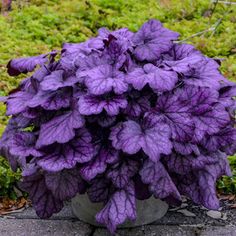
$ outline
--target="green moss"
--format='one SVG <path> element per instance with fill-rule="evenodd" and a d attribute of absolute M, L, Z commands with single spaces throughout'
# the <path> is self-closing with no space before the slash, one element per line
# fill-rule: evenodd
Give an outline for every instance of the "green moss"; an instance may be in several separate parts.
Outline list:
<path fill-rule="evenodd" d="M 114 1 L 108 0 L 39 0 L 25 1 L 13 1 L 13 9 L 7 16 L 0 16 L 0 72 L 1 76 L 0 83 L 0 96 L 8 93 L 12 88 L 16 87 L 23 76 L 12 78 L 7 75 L 5 66 L 10 59 L 17 57 L 37 55 L 51 50 L 60 48 L 63 42 L 81 42 L 94 35 L 100 27 L 107 27 L 112 30 L 122 27 L 127 27 L 131 30 L 135 31 L 147 20 L 151 18 L 156 18 L 163 22 L 165 26 L 180 33 L 180 39 L 193 44 L 205 54 L 211 57 L 218 57 L 224 59 L 221 70 L 225 76 L 232 80 L 236 81 L 236 7 L 232 6 L 230 11 L 224 15 L 228 9 L 226 5 L 218 4 L 212 16 L 210 14 L 213 7 L 209 0 L 149 0 L 145 1 L 141 0 L 118 0 Z M 192 35 L 205 30 L 209 28 L 225 15 L 218 28 L 214 32 L 209 32 L 192 38 L 188 38 Z M 4 115 L 5 109 L 3 105 L 0 105 L 0 134 L 1 134 L 7 121 Z M 226 179 L 230 181 L 234 179 Z"/>
<path fill-rule="evenodd" d="M 218 4 L 214 13 L 211 18 L 206 16 L 208 11 L 214 6 L 209 4 L 209 0 L 196 0 L 198 1 L 186 0 L 182 1 L 178 0 L 151 0 L 147 1 L 137 0 L 119 0 L 115 1 L 105 0 L 65 0 L 61 1 L 53 0 L 34 0 L 29 4 L 22 4 L 20 9 L 17 4 L 13 5 L 13 11 L 7 16 L 0 16 L 0 32 L 1 38 L 0 51 L 1 55 L 0 60 L 0 66 L 1 80 L 0 89 L 6 93 L 18 83 L 19 79 L 9 78 L 6 73 L 4 66 L 12 57 L 28 56 L 46 52 L 52 49 L 59 48 L 63 42 L 80 42 L 96 34 L 98 28 L 105 26 L 111 29 L 123 27 L 127 27 L 135 31 L 147 20 L 151 18 L 156 18 L 160 20 L 168 27 L 173 30 L 180 32 L 182 40 L 194 34 L 208 28 L 221 18 L 227 9 L 223 4 Z M 226 58 L 222 66 L 222 71 L 231 79 L 235 79 L 236 70 L 235 66 L 236 58 L 235 54 L 232 49 L 236 48 L 236 7 L 232 7 L 232 10 L 224 18 L 212 37 L 210 32 L 186 41 L 192 43 L 205 54 L 212 57 L 219 57 Z"/>

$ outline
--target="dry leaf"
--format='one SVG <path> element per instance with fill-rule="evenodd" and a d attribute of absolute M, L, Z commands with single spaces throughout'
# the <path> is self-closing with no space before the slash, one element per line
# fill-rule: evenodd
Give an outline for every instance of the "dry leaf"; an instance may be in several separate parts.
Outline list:
<path fill-rule="evenodd" d="M 235 200 L 236 196 L 233 194 L 229 194 L 227 195 L 219 195 L 219 199 L 222 200 L 227 200 L 231 201 Z"/>
<path fill-rule="evenodd" d="M 28 201 L 23 197 L 21 197 L 16 200 L 12 200 L 8 198 L 4 197 L 5 198 L 0 198 L 0 216 L 3 215 L 1 216 L 8 214 L 17 212 L 22 211 L 25 209 L 28 203 Z"/>
<path fill-rule="evenodd" d="M 236 204 L 233 204 L 231 205 L 230 206 L 231 209 L 236 209 Z"/>
<path fill-rule="evenodd" d="M 229 197 L 229 201 L 231 201 L 235 200 L 235 195 L 232 195 Z"/>
<path fill-rule="evenodd" d="M 21 209 L 7 211 L 3 212 L 0 211 L 0 215 L 5 215 L 15 213 L 23 212 L 25 209 L 26 208 L 19 208 Z"/>

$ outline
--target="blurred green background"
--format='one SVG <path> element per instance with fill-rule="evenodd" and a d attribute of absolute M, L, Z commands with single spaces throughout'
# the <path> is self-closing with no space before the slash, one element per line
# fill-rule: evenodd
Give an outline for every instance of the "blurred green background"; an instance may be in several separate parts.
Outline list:
<path fill-rule="evenodd" d="M 194 44 L 197 48 L 210 57 L 223 58 L 221 70 L 224 75 L 231 80 L 236 81 L 236 1 L 232 1 L 232 4 L 223 4 L 222 1 L 200 0 L 15 0 L 12 4 L 12 10 L 1 14 L 0 19 L 0 95 L 6 95 L 8 91 L 15 87 L 23 77 L 14 78 L 7 75 L 5 66 L 10 59 L 18 57 L 35 55 L 44 53 L 54 49 L 59 49 L 63 42 L 81 42 L 94 35 L 100 27 L 106 27 L 112 30 L 122 27 L 127 27 L 131 30 L 135 31 L 146 21 L 151 18 L 159 19 L 165 26 L 181 34 L 180 40 L 185 40 L 186 42 Z M 9 187 L 19 176 L 13 177 L 6 164 L 0 170 L 0 195 L 7 193 L 4 189 Z M 236 192 L 236 175 L 232 178 L 225 178 L 219 181 L 218 188 L 223 191 L 228 192 Z M 0 105 L 0 135 L 6 124 L 7 120 L 4 115 L 5 109 L 4 105 Z M 9 184 L 2 188 L 1 182 L 2 175 L 8 179 Z M 235 157 L 230 158 L 232 167 L 236 170 Z"/>

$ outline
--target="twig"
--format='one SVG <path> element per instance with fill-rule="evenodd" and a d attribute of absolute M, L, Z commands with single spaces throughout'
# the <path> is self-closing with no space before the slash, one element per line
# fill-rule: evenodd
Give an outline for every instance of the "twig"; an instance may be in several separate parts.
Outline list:
<path fill-rule="evenodd" d="M 11 210 L 3 212 L 0 212 L 0 216 L 9 215 L 7 214 L 12 214 L 22 212 L 27 208 L 24 206 L 20 208 L 15 210 Z"/>
<path fill-rule="evenodd" d="M 212 30 L 211 29 L 210 27 L 209 29 L 207 29 L 203 31 L 201 31 L 190 36 L 182 40 L 178 41 L 175 42 L 178 43 L 184 42 L 190 39 L 203 34 Z"/>
<path fill-rule="evenodd" d="M 212 32 L 210 36 L 211 38 L 214 35 L 217 29 L 225 17 L 229 12 L 230 10 L 231 4 L 229 4 L 228 9 L 228 10 L 224 12 L 223 16 L 214 23 L 211 27 L 207 29 L 194 34 L 184 39 L 179 41 L 174 41 L 177 43 L 181 43 L 186 41 L 197 36 L 202 35 L 208 32 Z M 222 2 L 222 1 L 217 0 L 213 0 L 215 4 Z M 233 3 L 231 2 L 230 2 L 229 3 Z"/>
<path fill-rule="evenodd" d="M 215 33 L 217 29 L 221 23 L 225 15 L 224 13 L 223 17 L 218 20 L 215 24 L 214 30 L 213 28 L 211 35 L 209 36 L 212 37 Z"/>
<path fill-rule="evenodd" d="M 218 4 L 219 0 L 216 0 L 212 3 L 214 4 L 213 8 L 211 12 L 211 15 L 210 15 L 208 23 L 210 23 L 210 22 L 215 11 Z"/>
<path fill-rule="evenodd" d="M 236 5 L 236 2 L 233 2 L 229 1 L 231 2 L 227 1 L 213 0 L 212 1 L 212 3 L 219 3 L 229 5 Z"/>
<path fill-rule="evenodd" d="M 178 41 L 175 42 L 180 43 L 181 43 L 186 41 L 197 36 L 204 34 L 208 32 L 214 31 L 216 28 L 217 27 L 218 27 L 222 20 L 220 18 L 216 23 L 209 28 L 205 30 L 198 32 L 182 40 Z"/>
<path fill-rule="evenodd" d="M 226 16 L 230 11 L 231 7 L 231 4 L 230 4 L 226 7 L 228 8 L 224 13 L 222 17 L 217 21 L 219 22 L 216 22 L 216 24 L 215 28 L 210 37 L 211 37 L 215 34 L 216 30 L 220 24 Z M 219 0 L 218 2 L 220 2 Z"/>

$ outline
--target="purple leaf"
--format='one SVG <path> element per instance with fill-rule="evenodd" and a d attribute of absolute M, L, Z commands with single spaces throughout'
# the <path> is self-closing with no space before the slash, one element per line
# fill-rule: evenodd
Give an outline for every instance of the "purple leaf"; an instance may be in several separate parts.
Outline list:
<path fill-rule="evenodd" d="M 13 138 L 12 145 L 10 149 L 10 153 L 13 155 L 22 157 L 26 157 L 31 155 L 35 157 L 37 157 L 42 156 L 42 152 L 39 151 L 35 149 L 36 137 L 34 133 L 30 132 L 22 132 L 15 134 L 15 136 Z"/>
<path fill-rule="evenodd" d="M 93 48 L 89 47 L 89 43 L 87 40 L 86 42 L 80 43 L 64 43 L 63 46 L 62 51 L 62 55 L 60 60 L 60 64 L 63 70 L 67 71 L 76 72 L 76 71 L 80 66 L 80 62 L 83 61 L 87 60 L 87 59 L 92 51 L 93 51 Z"/>
<path fill-rule="evenodd" d="M 22 174 L 23 177 L 34 176 L 32 175 L 37 175 L 37 171 L 38 172 L 40 171 L 40 167 L 36 164 L 36 162 L 31 160 L 31 162 L 26 164 L 23 169 Z"/>
<path fill-rule="evenodd" d="M 104 109 L 107 113 L 108 115 L 113 116 L 118 114 L 120 109 L 123 108 L 123 109 L 127 106 L 127 102 L 125 98 L 122 96 L 118 95 L 114 95 L 106 99 L 106 98 L 101 96 L 85 95 L 87 96 L 82 96 L 79 100 L 78 105 L 79 103 L 79 110 L 82 115 L 87 115 L 100 114 L 103 110 Z"/>
<path fill-rule="evenodd" d="M 55 71 L 43 78 L 45 79 L 40 83 L 42 90 L 47 91 L 47 90 L 56 91 L 57 89 L 69 86 L 73 86 L 74 84 L 78 82 L 78 78 L 74 76 L 66 76 L 64 71 L 62 70 L 57 70 L 59 71 Z"/>
<path fill-rule="evenodd" d="M 233 155 L 236 151 L 236 144 L 235 146 L 236 140 L 236 129 L 235 129 L 231 127 L 227 127 L 223 129 L 222 129 L 218 132 L 214 134 L 209 136 L 205 136 L 201 143 L 206 149 L 212 152 L 216 151 L 219 149 L 228 154 L 229 155 Z"/>
<path fill-rule="evenodd" d="M 104 65 L 108 64 L 106 58 L 102 57 L 100 53 L 96 52 L 93 52 L 93 53 L 89 55 L 86 57 L 80 57 L 80 58 L 77 62 L 79 68 L 76 72 L 76 77 L 80 79 L 80 82 L 84 82 L 84 80 L 86 77 L 88 72 L 93 69 L 102 65 Z"/>
<path fill-rule="evenodd" d="M 138 152 L 141 148 L 140 143 L 139 145 L 140 139 L 141 134 L 142 136 L 141 129 L 141 128 L 138 123 L 137 123 L 133 121 L 127 121 L 123 123 L 120 123 L 112 129 L 110 136 L 110 140 L 112 141 L 113 148 L 114 147 L 119 150 L 121 149 L 125 152 L 129 154 L 134 154 Z"/>
<path fill-rule="evenodd" d="M 102 112 L 102 113 L 88 117 L 87 120 L 92 123 L 95 122 L 96 122 L 102 127 L 108 127 L 112 125 L 116 120 L 116 116 L 110 116 L 105 113 L 107 112 Z"/>
<path fill-rule="evenodd" d="M 45 175 L 45 181 L 48 189 L 51 190 L 54 196 L 63 201 L 68 200 L 74 197 L 80 190 L 84 188 L 84 183 L 82 179 L 81 179 L 79 175 L 79 171 L 75 168 L 74 169 L 64 170 L 63 170 L 59 172 L 47 172 Z"/>
<path fill-rule="evenodd" d="M 142 114 L 146 112 L 150 109 L 150 97 L 148 96 L 135 94 L 135 91 L 132 95 L 132 93 L 129 93 L 130 96 L 128 100 L 128 104 L 124 111 L 128 116 L 134 117 L 138 117 Z"/>
<path fill-rule="evenodd" d="M 218 210 L 219 206 L 219 201 L 217 198 L 216 187 L 216 180 L 222 175 L 230 175 L 230 168 L 225 155 L 220 154 L 218 157 L 218 162 L 214 163 L 216 164 L 209 165 L 204 169 L 198 170 L 200 171 L 195 171 L 189 174 L 178 176 L 178 183 L 177 187 L 181 193 L 189 197 L 196 203 L 201 204 L 207 208 L 214 210 Z"/>
<path fill-rule="evenodd" d="M 16 123 L 19 128 L 25 128 L 29 126 L 30 126 L 30 125 L 32 121 L 32 120 L 24 116 L 23 115 L 22 113 L 18 115 L 13 118 L 15 123 Z"/>
<path fill-rule="evenodd" d="M 225 80 L 225 78 L 221 74 L 218 69 L 219 66 L 218 63 L 211 59 L 204 57 L 202 57 L 202 60 L 194 65 L 195 66 L 188 71 L 189 72 L 184 73 L 185 79 L 184 77 L 184 81 L 186 84 L 193 85 L 203 87 L 207 87 L 211 88 L 216 89 L 220 88 L 220 82 L 226 81 Z"/>
<path fill-rule="evenodd" d="M 168 51 L 172 46 L 173 44 L 172 40 L 177 40 L 179 34 L 175 32 L 169 30 L 165 28 L 163 28 L 162 24 L 158 21 L 154 19 L 150 20 L 144 24 L 143 25 L 138 32 L 133 35 L 132 41 L 135 46 L 134 54 L 138 60 L 142 61 L 146 60 L 149 61 L 153 61 L 160 58 L 161 53 Z"/>
<path fill-rule="evenodd" d="M 176 73 L 172 71 L 166 71 L 162 69 L 160 69 L 152 64 L 149 63 L 144 65 L 143 69 L 139 68 L 135 69 L 130 73 L 127 76 L 126 81 L 132 85 L 135 89 L 140 90 L 147 84 L 153 89 L 158 91 L 159 92 L 169 91 L 173 89 L 178 79 L 177 73 Z"/>
<path fill-rule="evenodd" d="M 75 134 L 75 129 L 81 128 L 84 124 L 84 120 L 79 113 L 77 109 L 74 108 L 74 109 L 63 114 L 55 117 L 48 122 L 41 125 L 38 141 L 37 139 L 37 147 L 41 147 L 47 145 L 49 145 L 55 142 L 61 143 L 65 143 L 69 141 L 74 138 Z"/>
<path fill-rule="evenodd" d="M 31 100 L 33 96 L 33 94 L 25 91 L 20 91 L 10 95 L 7 100 L 6 102 L 7 104 L 7 110 L 6 115 L 16 115 L 26 110 L 29 100 Z"/>
<path fill-rule="evenodd" d="M 221 87 L 219 91 L 220 97 L 219 95 L 220 103 L 227 107 L 229 106 L 229 107 L 235 104 L 233 103 L 235 102 L 233 98 L 234 97 L 236 96 L 236 87 L 235 83 L 229 82 L 231 83 L 223 84 Z"/>
<path fill-rule="evenodd" d="M 100 28 L 98 31 L 99 36 L 104 40 L 104 39 L 108 39 L 108 36 L 112 34 L 116 39 L 120 40 L 124 40 L 124 42 L 128 40 L 131 40 L 134 33 L 130 31 L 126 28 L 122 28 L 114 31 L 112 32 L 110 31 L 106 28 Z"/>
<path fill-rule="evenodd" d="M 113 91 L 117 94 L 121 94 L 127 91 L 128 87 L 128 85 L 125 81 L 124 79 L 125 77 L 124 73 L 116 71 L 114 73 L 112 66 L 110 65 L 102 65 L 94 68 L 95 69 L 90 70 L 86 73 L 87 75 L 85 82 L 88 88 L 90 93 L 96 95 L 101 95 L 105 93 Z"/>
<path fill-rule="evenodd" d="M 187 86 L 181 90 L 181 89 L 176 92 L 177 97 L 179 102 L 186 105 L 186 107 L 189 107 L 188 112 L 192 118 L 196 128 L 195 131 L 194 140 L 197 141 L 201 140 L 205 134 L 212 134 L 218 132 L 220 128 L 224 127 L 230 120 L 228 112 L 224 108 L 221 104 L 215 105 L 218 98 L 218 93 L 215 91 L 208 88 L 195 87 L 191 86 Z"/>
<path fill-rule="evenodd" d="M 172 155 L 166 156 L 163 159 L 167 166 L 169 171 L 172 172 L 183 175 L 191 172 L 192 171 L 201 170 L 199 169 L 204 169 L 206 165 L 214 164 L 218 162 L 218 158 L 212 153 L 211 155 L 201 155 L 197 156 L 191 155 L 184 156 L 182 155 L 178 155 L 173 153 Z"/>
<path fill-rule="evenodd" d="M 110 136 L 110 140 L 112 140 L 112 144 L 117 150 L 121 150 L 129 154 L 135 154 L 141 149 L 148 155 L 151 160 L 156 161 L 159 159 L 160 154 L 170 154 L 172 147 L 172 145 L 169 139 L 170 137 L 170 131 L 167 125 L 160 123 L 156 123 L 147 118 L 140 124 L 130 120 L 119 124 L 112 129 Z"/>
<path fill-rule="evenodd" d="M 31 76 L 39 82 L 41 82 L 44 78 L 45 77 L 48 75 L 49 75 L 50 71 L 50 66 L 48 65 L 44 65 L 44 66 L 35 71 L 33 75 Z"/>
<path fill-rule="evenodd" d="M 214 177 L 213 177 L 208 173 L 201 171 L 198 173 L 202 175 L 201 179 L 201 183 L 199 183 L 199 181 L 198 176 L 192 174 L 188 175 L 181 176 L 178 178 L 178 182 L 181 183 L 178 187 L 181 193 L 189 197 L 196 203 L 205 206 L 207 206 L 209 209 L 218 210 L 219 206 L 219 200 L 217 199 L 215 187 L 215 182 Z M 203 201 L 203 198 L 207 199 L 207 201 Z M 202 180 L 206 182 L 203 184 Z M 207 185 L 207 190 L 206 188 Z"/>
<path fill-rule="evenodd" d="M 120 190 L 114 193 L 108 202 L 102 210 L 96 215 L 96 219 L 98 223 L 105 225 L 109 229 L 111 233 L 114 233 L 116 229 L 117 225 L 119 225 L 123 223 L 128 219 L 134 221 L 136 218 L 136 206 L 135 199 L 134 188 L 133 184 L 129 184 L 124 190 Z"/>
<path fill-rule="evenodd" d="M 190 142 L 180 142 L 174 141 L 173 144 L 173 146 L 176 152 L 181 154 L 184 155 L 188 155 L 192 153 L 196 153 L 194 154 L 198 155 L 200 154 L 199 147 L 197 145 Z"/>
<path fill-rule="evenodd" d="M 165 123 L 170 127 L 171 131 L 171 135 L 174 140 L 181 142 L 185 142 L 191 140 L 194 133 L 194 131 L 195 127 L 190 115 L 187 111 L 188 109 L 185 104 L 180 103 L 180 102 L 177 97 L 171 94 L 167 94 L 159 97 L 155 110 L 153 112 L 153 119 L 156 119 Z"/>
<path fill-rule="evenodd" d="M 0 102 L 4 102 L 4 104 L 7 100 L 7 97 L 3 96 L 0 96 Z"/>
<path fill-rule="evenodd" d="M 7 71 L 10 76 L 16 76 L 22 73 L 27 73 L 33 71 L 37 65 L 43 66 L 41 65 L 45 64 L 48 61 L 47 54 L 42 54 L 44 55 L 35 56 L 31 57 L 14 59 L 10 61 L 9 62 L 7 66 L 8 70 L 9 71 Z"/>
<path fill-rule="evenodd" d="M 128 160 L 126 161 L 125 161 L 119 165 L 115 164 L 113 168 L 110 168 L 107 173 L 107 178 L 111 180 L 115 187 L 122 189 L 126 186 L 128 185 L 131 180 L 132 177 L 138 172 L 139 166 L 137 161 L 132 160 Z"/>
<path fill-rule="evenodd" d="M 90 200 L 95 203 L 102 202 L 107 202 L 110 196 L 108 195 L 111 193 L 110 190 L 110 181 L 104 178 L 96 178 L 91 181 L 91 185 L 88 189 L 87 193 Z"/>
<path fill-rule="evenodd" d="M 42 218 L 48 218 L 54 213 L 56 213 L 60 211 L 63 207 L 63 202 L 53 196 L 50 190 L 48 190 L 45 184 L 45 180 L 43 176 L 39 173 L 30 176 L 24 177 L 23 181 L 20 186 L 23 190 L 28 192 L 31 200 L 38 216 Z"/>
<path fill-rule="evenodd" d="M 201 140 L 206 133 L 209 134 L 213 134 L 219 132 L 219 130 L 229 123 L 230 121 L 230 117 L 227 111 L 220 105 L 216 105 L 204 113 L 200 115 L 197 116 L 197 115 L 193 117 L 194 122 L 197 128 L 195 131 L 195 133 L 194 140 L 198 141 Z"/>
<path fill-rule="evenodd" d="M 217 102 L 219 96 L 218 92 L 212 89 L 192 86 L 184 86 L 183 88 L 176 91 L 176 95 L 181 102 L 182 103 L 187 105 L 192 108 L 188 109 L 191 110 L 192 114 L 196 113 L 200 113 L 208 110 L 208 107 L 213 104 Z"/>
<path fill-rule="evenodd" d="M 203 59 L 203 55 L 198 51 L 194 48 L 194 46 L 187 44 L 175 44 L 170 52 L 170 55 L 165 58 L 162 63 L 164 65 L 169 67 L 173 70 L 180 73 L 184 73 L 189 71 L 192 67 Z"/>
<path fill-rule="evenodd" d="M 68 169 L 73 168 L 75 167 L 77 163 L 84 163 L 90 161 L 93 157 L 95 152 L 92 144 L 91 143 L 91 136 L 86 130 L 82 129 L 80 130 L 79 130 L 76 136 L 73 140 L 66 144 L 63 144 L 59 145 L 52 151 L 51 151 L 38 159 L 38 165 L 42 167 L 44 170 L 53 172 L 60 171 L 64 169 Z"/>
<path fill-rule="evenodd" d="M 17 156 L 11 154 L 10 151 L 11 146 L 12 148 L 13 140 L 14 136 L 18 134 L 20 131 L 17 123 L 15 118 L 10 118 L 5 130 L 2 135 L 1 139 L 0 140 L 0 155 L 4 157 L 8 160 L 13 171 L 16 171 L 19 165 L 20 163 L 21 165 L 21 158 L 20 158 Z"/>
<path fill-rule="evenodd" d="M 107 163 L 108 164 L 112 163 L 118 160 L 118 151 L 117 151 L 112 148 L 107 149 L 103 147 L 99 150 L 99 152 L 95 158 L 88 163 L 83 166 L 80 171 L 81 175 L 85 180 L 89 181 L 96 177 L 99 173 L 100 174 L 104 173 L 107 167 Z"/>
<path fill-rule="evenodd" d="M 30 107 L 33 108 L 39 106 L 40 106 L 46 110 L 56 110 L 69 107 L 71 99 L 72 93 L 71 89 L 69 88 L 65 88 L 63 89 L 59 89 L 56 91 L 50 92 L 52 91 L 40 91 L 26 104 Z"/>
<path fill-rule="evenodd" d="M 149 188 L 156 198 L 165 199 L 169 197 L 172 197 L 178 200 L 181 200 L 181 197 L 176 187 L 165 168 L 161 162 L 157 162 L 155 163 L 149 160 L 147 160 L 144 164 L 142 169 L 141 169 L 140 173 L 143 183 L 148 184 L 149 184 Z"/>

